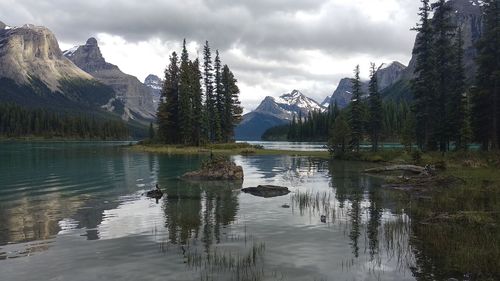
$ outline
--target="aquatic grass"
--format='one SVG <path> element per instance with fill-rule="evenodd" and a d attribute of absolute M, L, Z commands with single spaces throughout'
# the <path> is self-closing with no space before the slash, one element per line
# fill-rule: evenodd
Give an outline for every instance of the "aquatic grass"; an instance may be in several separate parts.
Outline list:
<path fill-rule="evenodd" d="M 298 208 L 300 215 L 304 215 L 306 209 L 311 214 L 320 214 L 325 216 L 333 221 L 335 220 L 335 203 L 332 203 L 332 191 L 324 192 L 315 192 L 311 191 L 301 192 L 300 190 L 292 194 L 291 201 L 292 211 Z"/>
<path fill-rule="evenodd" d="M 212 249 L 207 253 L 201 253 L 196 250 L 194 251 L 188 251 L 185 255 L 187 267 L 201 271 L 200 280 L 220 280 L 213 277 L 226 274 L 232 275 L 231 280 L 244 281 L 257 281 L 262 280 L 265 275 L 263 265 L 263 257 L 265 250 L 265 243 L 253 243 L 248 252 L 244 254 L 238 252 L 234 252 L 229 250 L 221 251 L 217 248 Z"/>

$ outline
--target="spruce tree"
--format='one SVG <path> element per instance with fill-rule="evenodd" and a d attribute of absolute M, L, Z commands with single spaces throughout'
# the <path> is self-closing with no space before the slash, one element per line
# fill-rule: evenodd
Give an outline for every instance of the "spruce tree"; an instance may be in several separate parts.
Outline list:
<path fill-rule="evenodd" d="M 153 140 L 155 137 L 155 133 L 154 129 L 153 124 L 154 123 L 150 122 L 149 131 L 149 140 Z"/>
<path fill-rule="evenodd" d="M 359 150 L 363 135 L 363 107 L 361 97 L 362 99 L 362 94 L 359 65 L 358 64 L 354 70 L 354 77 L 355 78 L 351 79 L 352 87 L 353 93 L 352 91 L 351 106 L 350 122 L 351 134 L 351 145 L 352 149 L 358 152 Z"/>
<path fill-rule="evenodd" d="M 478 50 L 477 62 L 478 66 L 476 81 L 478 87 L 474 89 L 472 94 L 473 112 L 473 124 L 476 139 L 481 143 L 483 150 L 497 150 L 500 146 L 500 89 L 500 25 L 499 21 L 500 15 L 500 4 L 498 0 L 485 0 L 483 7 L 483 32 L 477 46 Z"/>
<path fill-rule="evenodd" d="M 447 124 L 448 134 L 453 142 L 455 143 L 455 150 L 463 149 L 467 147 L 467 142 L 470 141 L 470 126 L 468 110 L 468 98 L 466 92 L 465 74 L 463 58 L 464 54 L 463 47 L 463 37 L 462 30 L 460 27 L 457 32 L 456 37 L 453 68 L 450 87 L 449 100 L 447 106 Z"/>
<path fill-rule="evenodd" d="M 222 83 L 221 62 L 218 49 L 216 51 L 215 64 L 214 69 L 215 75 L 214 79 L 215 89 L 215 103 L 214 118 L 212 121 L 214 125 L 214 138 L 216 142 L 221 142 L 223 138 L 222 128 L 221 123 L 221 116 L 224 110 L 223 105 L 223 98 L 224 94 L 223 92 Z"/>
<path fill-rule="evenodd" d="M 371 141 L 372 147 L 372 151 L 377 151 L 382 128 L 382 100 L 378 88 L 377 74 L 377 70 L 374 63 L 371 63 L 371 69 L 369 87 L 369 120 L 368 125 Z"/>
<path fill-rule="evenodd" d="M 351 130 L 347 121 L 343 114 L 340 114 L 335 120 L 330 130 L 330 135 L 328 143 L 328 147 L 331 154 L 338 156 L 342 155 L 346 151 L 347 145 L 349 142 L 349 138 L 352 134 Z"/>
<path fill-rule="evenodd" d="M 220 116 L 221 120 L 222 131 L 223 137 L 223 141 L 228 142 L 232 141 L 234 136 L 234 129 L 237 124 L 241 121 L 242 113 L 243 111 L 238 97 L 239 95 L 239 89 L 236 85 L 237 81 L 227 65 L 224 65 L 222 73 L 221 82 L 223 96 L 222 97 L 222 112 Z"/>
<path fill-rule="evenodd" d="M 183 44 L 183 48 L 181 56 L 180 68 L 179 81 L 179 120 L 180 142 L 183 144 L 190 144 L 192 140 L 191 138 L 193 121 L 192 116 L 192 95 L 193 97 L 192 88 L 192 73 L 187 50 L 186 45 L 186 41 L 184 38 Z"/>
<path fill-rule="evenodd" d="M 191 65 L 191 75 L 192 111 L 193 118 L 192 131 L 192 144 L 198 146 L 205 142 L 206 137 L 203 135 L 205 124 L 204 120 L 204 116 L 203 95 L 201 87 L 201 82 L 202 76 L 200 70 L 199 64 L 199 60 L 197 58 Z"/>
<path fill-rule="evenodd" d="M 162 88 L 160 105 L 159 105 L 157 117 L 158 123 L 158 141 L 171 144 L 179 141 L 179 87 L 179 76 L 178 59 L 177 55 L 174 51 L 170 57 L 170 63 L 165 72 L 165 80 Z"/>
<path fill-rule="evenodd" d="M 435 124 L 434 134 L 439 143 L 439 147 L 440 151 L 447 151 L 449 146 L 449 141 L 453 131 L 459 129 L 457 127 L 453 128 L 452 120 L 448 115 L 458 109 L 460 101 L 460 96 L 453 95 L 453 91 L 450 91 L 452 87 L 452 83 L 455 79 L 449 77 L 453 72 L 453 46 L 452 39 L 454 35 L 455 27 L 451 23 L 450 15 L 451 11 L 451 6 L 447 5 L 445 0 L 440 0 L 433 4 L 434 16 L 432 20 L 433 28 L 433 33 L 435 37 L 432 46 L 435 59 L 434 64 L 434 68 L 436 76 L 435 82 L 436 98 L 435 103 L 430 104 L 431 108 L 431 112 L 432 124 Z"/>
<path fill-rule="evenodd" d="M 207 128 L 207 133 L 208 137 L 211 142 L 215 141 L 215 115 L 217 110 L 216 105 L 216 101 L 214 93 L 214 76 L 213 72 L 214 70 L 212 64 L 211 51 L 207 40 L 204 47 L 204 64 L 203 68 L 204 74 L 205 100 L 205 104 Z"/>
<path fill-rule="evenodd" d="M 415 77 L 411 82 L 411 87 L 414 95 L 413 110 L 415 113 L 415 128 L 417 133 L 416 137 L 418 146 L 423 150 L 436 150 L 436 146 L 435 129 L 433 125 L 436 120 L 433 120 L 436 115 L 434 107 L 436 103 L 435 78 L 434 67 L 435 67 L 433 49 L 433 31 L 430 20 L 431 7 L 428 0 L 421 0 L 422 6 L 419 10 L 420 22 L 413 30 L 420 32 L 416 38 L 415 47 L 412 53 L 416 56 Z"/>

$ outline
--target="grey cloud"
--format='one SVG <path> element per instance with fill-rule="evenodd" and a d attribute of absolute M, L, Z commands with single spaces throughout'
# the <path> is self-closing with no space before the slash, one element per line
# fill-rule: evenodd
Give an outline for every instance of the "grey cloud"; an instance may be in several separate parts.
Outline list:
<path fill-rule="evenodd" d="M 1 0 L 5 8 L 0 10 L 0 19 L 8 24 L 19 25 L 26 23 L 32 23 L 46 26 L 54 31 L 59 40 L 66 42 L 83 43 L 89 37 L 102 33 L 118 35 L 130 42 L 144 41 L 153 38 L 158 38 L 165 42 L 179 42 L 185 37 L 191 41 L 203 42 L 208 39 L 213 47 L 221 50 L 224 60 L 246 84 L 259 83 L 263 86 L 275 87 L 267 80 L 298 81 L 311 80 L 311 85 L 320 85 L 310 91 L 330 93 L 342 75 L 317 75 L 306 69 L 300 67 L 305 60 L 299 53 L 305 50 L 315 50 L 338 57 L 347 57 L 363 54 L 384 57 L 403 57 L 410 54 L 414 35 L 408 30 L 413 24 L 419 1 L 411 0 L 399 0 L 402 9 L 397 14 L 409 20 L 400 26 L 390 21 L 372 21 L 358 9 L 349 6 L 336 4 L 328 0 L 180 0 L 118 0 L 113 1 L 91 0 L 84 1 L 50 0 Z M 230 49 L 238 49 L 252 60 L 240 61 L 238 57 L 231 56 Z M 350 73 L 351 69 L 346 69 L 345 72 Z M 320 87 L 327 87 L 321 91 Z"/>

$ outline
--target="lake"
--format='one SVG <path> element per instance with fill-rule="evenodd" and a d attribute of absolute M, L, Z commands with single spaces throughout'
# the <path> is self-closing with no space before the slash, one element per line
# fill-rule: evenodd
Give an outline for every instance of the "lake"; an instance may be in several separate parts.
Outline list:
<path fill-rule="evenodd" d="M 244 168 L 245 180 L 240 184 L 181 181 L 179 176 L 198 167 L 205 158 L 197 156 L 173 156 L 131 152 L 120 146 L 124 143 L 103 142 L 37 143 L 4 143 L 0 144 L 0 274 L 2 280 L 302 280 L 415 280 L 414 273 L 424 270 L 419 268 L 411 240 L 411 220 L 391 193 L 381 188 L 381 180 L 360 173 L 368 164 L 284 156 L 233 156 L 233 160 Z M 260 184 L 273 184 L 288 186 L 293 191 L 288 196 L 265 199 L 240 192 L 241 188 Z M 142 195 L 157 183 L 167 194 L 158 203 Z"/>

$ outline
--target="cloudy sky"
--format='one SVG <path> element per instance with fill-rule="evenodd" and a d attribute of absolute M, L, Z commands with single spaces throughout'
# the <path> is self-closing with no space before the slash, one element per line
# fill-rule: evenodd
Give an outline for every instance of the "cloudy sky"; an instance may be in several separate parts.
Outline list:
<path fill-rule="evenodd" d="M 90 37 L 96 37 L 107 61 L 117 65 L 125 72 L 136 76 L 141 80 L 151 73 L 161 76 L 172 51 L 178 51 L 183 38 L 187 38 L 191 56 L 201 55 L 201 46 L 207 39 L 213 48 L 220 50 L 223 63 L 228 64 L 238 78 L 242 101 L 246 111 L 254 109 L 266 95 L 276 96 L 297 89 L 320 102 L 334 91 L 340 79 L 351 75 L 355 65 L 360 63 L 363 76 L 367 77 L 369 62 L 383 63 L 397 60 L 407 65 L 416 34 L 409 29 L 416 23 L 419 1 L 413 0 L 71 0 L 0 0 L 0 21 L 16 26 L 28 23 L 46 26 L 56 34 L 62 49 L 82 44 Z"/>

